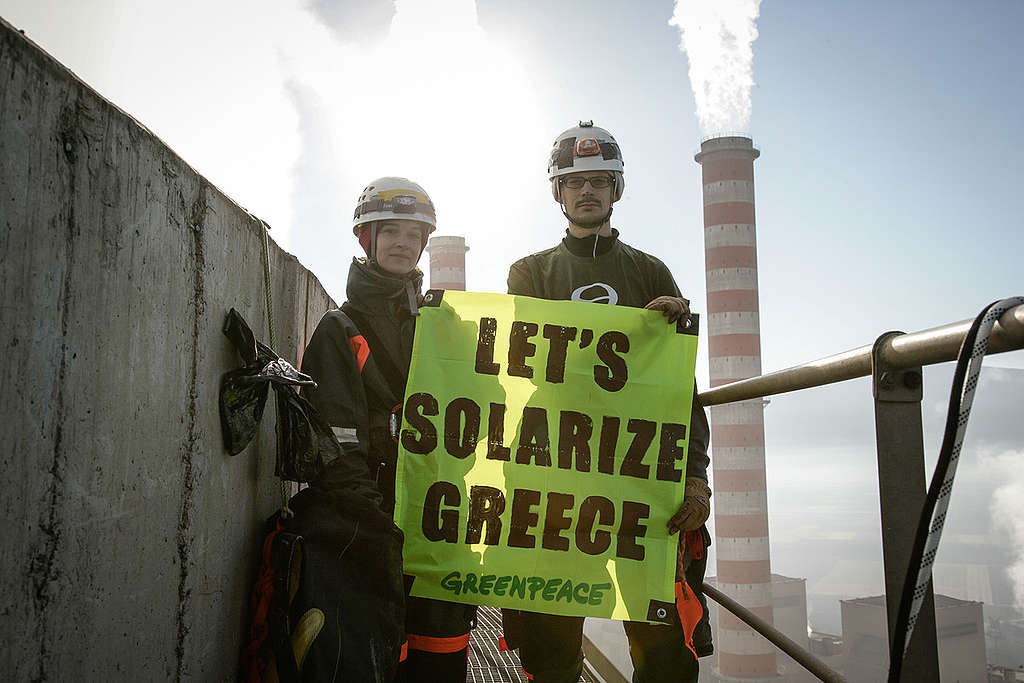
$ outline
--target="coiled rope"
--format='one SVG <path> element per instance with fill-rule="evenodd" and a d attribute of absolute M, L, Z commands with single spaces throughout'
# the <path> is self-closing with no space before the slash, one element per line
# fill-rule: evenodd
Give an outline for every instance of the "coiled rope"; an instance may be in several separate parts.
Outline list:
<path fill-rule="evenodd" d="M 1024 303 L 1024 297 L 1012 297 L 991 304 L 981 311 L 972 324 L 960 348 L 955 369 L 942 445 L 919 521 L 890 646 L 889 683 L 897 683 L 900 679 L 901 668 L 917 621 L 920 609 L 931 581 L 931 569 L 934 564 L 946 517 L 954 480 L 982 364 L 991 332 L 996 322 L 1006 311 Z"/>

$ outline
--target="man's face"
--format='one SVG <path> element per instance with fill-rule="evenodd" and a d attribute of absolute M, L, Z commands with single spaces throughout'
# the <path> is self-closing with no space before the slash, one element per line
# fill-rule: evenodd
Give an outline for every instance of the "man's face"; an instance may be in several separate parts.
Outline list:
<path fill-rule="evenodd" d="M 564 208 L 571 221 L 579 225 L 589 225 L 607 215 L 612 203 L 612 198 L 614 190 L 614 180 L 612 175 L 605 171 L 591 171 L 566 175 L 561 182 L 561 190 Z M 609 182 L 602 188 L 595 188 L 590 181 L 594 178 L 605 179 Z M 576 190 L 568 185 L 578 183 L 580 178 L 588 181 Z"/>
<path fill-rule="evenodd" d="M 380 267 L 389 273 L 397 275 L 403 275 L 411 271 L 416 265 L 421 252 L 423 231 L 423 225 L 417 221 L 396 219 L 381 221 L 377 226 L 376 260 Z"/>

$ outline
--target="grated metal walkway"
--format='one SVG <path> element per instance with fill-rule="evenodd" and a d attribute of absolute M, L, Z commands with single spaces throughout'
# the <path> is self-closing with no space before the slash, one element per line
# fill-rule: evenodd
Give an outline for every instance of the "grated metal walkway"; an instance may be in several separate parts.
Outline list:
<path fill-rule="evenodd" d="M 502 651 L 498 649 L 499 639 L 502 635 L 501 612 L 495 607 L 480 606 L 477 612 L 477 625 L 471 636 L 468 656 L 467 681 L 471 683 L 530 683 L 522 669 L 518 655 L 515 651 Z M 593 678 L 585 668 L 580 680 L 584 683 L 597 683 L 597 679 Z"/>

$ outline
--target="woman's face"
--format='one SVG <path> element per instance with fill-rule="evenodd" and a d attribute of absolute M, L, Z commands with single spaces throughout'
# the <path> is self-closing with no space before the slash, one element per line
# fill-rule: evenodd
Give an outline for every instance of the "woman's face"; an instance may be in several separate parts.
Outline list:
<path fill-rule="evenodd" d="M 377 226 L 376 260 L 380 267 L 387 272 L 396 275 L 403 275 L 411 271 L 417 264 L 422 249 L 423 227 L 418 221 L 396 219 L 381 221 Z"/>

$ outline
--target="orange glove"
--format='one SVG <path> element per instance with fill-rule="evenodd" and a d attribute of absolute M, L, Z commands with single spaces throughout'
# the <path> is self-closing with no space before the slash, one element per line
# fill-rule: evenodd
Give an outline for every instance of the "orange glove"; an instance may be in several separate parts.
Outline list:
<path fill-rule="evenodd" d="M 662 311 L 664 316 L 668 318 L 668 323 L 674 323 L 690 312 L 689 305 L 689 300 L 684 298 L 671 296 L 659 296 L 647 304 L 644 308 L 650 310 L 658 310 Z"/>
<path fill-rule="evenodd" d="M 680 531 L 692 531 L 700 528 L 709 517 L 711 509 L 710 504 L 711 490 L 705 481 L 697 477 L 687 477 L 685 481 L 684 496 L 683 502 L 678 510 L 670 519 L 667 525 L 670 535 Z"/>

